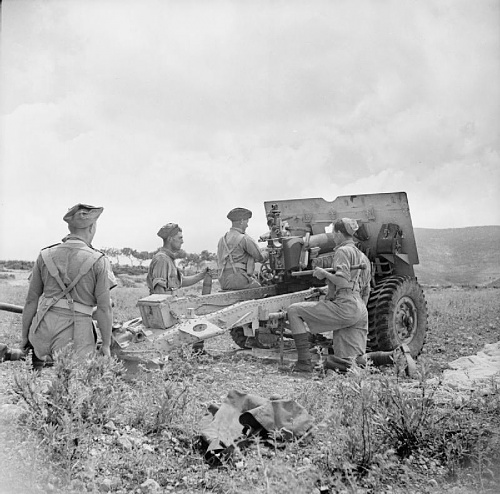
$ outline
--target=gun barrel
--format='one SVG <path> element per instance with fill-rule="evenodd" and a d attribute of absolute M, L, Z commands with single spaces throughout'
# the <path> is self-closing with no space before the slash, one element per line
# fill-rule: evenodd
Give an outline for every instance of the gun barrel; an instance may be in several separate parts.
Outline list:
<path fill-rule="evenodd" d="M 293 272 L 290 274 L 294 277 L 299 277 L 303 276 L 312 275 L 314 271 L 315 270 L 307 270 L 303 271 L 299 271 Z M 366 264 L 361 264 L 359 265 L 355 265 L 351 266 L 351 270 L 356 270 L 360 269 L 363 270 L 367 268 Z M 332 268 L 324 268 L 326 272 L 327 271 L 331 273 L 335 273 L 335 270 Z"/>
<path fill-rule="evenodd" d="M 20 315 L 23 311 L 23 307 L 21 306 L 16 305 L 7 303 L 0 303 L 0 310 L 3 310 L 16 313 L 20 313 Z"/>

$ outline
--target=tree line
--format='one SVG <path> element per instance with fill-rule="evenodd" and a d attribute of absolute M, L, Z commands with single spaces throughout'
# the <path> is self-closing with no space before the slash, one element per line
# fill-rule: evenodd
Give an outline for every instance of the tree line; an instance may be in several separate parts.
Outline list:
<path fill-rule="evenodd" d="M 120 266 L 120 257 L 123 256 L 127 258 L 132 266 L 138 264 L 141 268 L 144 262 L 152 259 L 158 249 L 154 251 L 139 251 L 135 249 L 127 247 L 121 249 L 112 247 L 110 248 L 103 248 L 99 249 L 117 266 Z M 207 250 L 203 250 L 199 253 L 188 253 L 182 249 L 176 254 L 176 258 L 179 259 L 179 265 L 183 268 L 201 269 L 207 262 L 216 261 L 217 257 L 216 254 L 212 253 Z"/>
<path fill-rule="evenodd" d="M 139 251 L 135 249 L 127 247 L 123 248 L 101 248 L 100 250 L 109 258 L 113 265 L 113 270 L 120 267 L 120 257 L 126 257 L 130 262 L 130 266 L 137 266 L 146 269 L 142 264 L 146 261 L 151 260 L 158 249 L 152 252 L 144 251 Z M 176 255 L 176 258 L 179 259 L 179 264 L 181 268 L 197 271 L 204 267 L 210 262 L 216 262 L 217 255 L 206 250 L 203 250 L 199 253 L 188 253 L 181 249 Z M 34 265 L 34 261 L 12 260 L 0 260 L 0 270 L 8 269 L 17 270 L 31 270 Z"/>

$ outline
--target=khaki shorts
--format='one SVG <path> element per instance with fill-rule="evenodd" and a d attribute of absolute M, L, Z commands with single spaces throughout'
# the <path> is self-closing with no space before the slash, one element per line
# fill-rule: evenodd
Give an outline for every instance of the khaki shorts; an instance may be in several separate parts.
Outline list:
<path fill-rule="evenodd" d="M 332 301 L 327 300 L 316 302 L 302 302 L 293 304 L 298 316 L 305 322 L 310 332 L 316 334 L 332 331 L 334 355 L 343 358 L 353 358 L 365 354 L 366 350 L 368 327 L 368 312 L 362 300 L 358 295 L 350 294 L 345 294 Z"/>
<path fill-rule="evenodd" d="M 45 315 L 34 333 L 30 328 L 29 339 L 38 358 L 42 359 L 47 355 L 53 356 L 55 352 L 62 349 L 70 343 L 73 343 L 73 348 L 76 354 L 82 356 L 92 353 L 95 349 L 96 342 L 93 324 L 91 316 L 86 315 L 79 313 L 73 314 L 70 310 L 59 308 L 51 308 Z"/>
<path fill-rule="evenodd" d="M 222 290 L 239 290 L 251 288 L 257 288 L 261 286 L 260 283 L 253 278 L 249 276 L 243 271 L 237 270 L 236 274 L 231 270 L 225 270 L 219 278 L 219 282 Z"/>

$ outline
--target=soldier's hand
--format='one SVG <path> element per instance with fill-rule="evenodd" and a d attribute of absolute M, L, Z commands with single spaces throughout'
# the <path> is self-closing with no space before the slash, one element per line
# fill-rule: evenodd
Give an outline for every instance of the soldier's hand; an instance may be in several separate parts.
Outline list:
<path fill-rule="evenodd" d="M 100 352 L 103 356 L 111 357 L 110 350 L 110 346 L 108 345 L 101 345 Z"/>
<path fill-rule="evenodd" d="M 313 272 L 313 277 L 318 278 L 316 279 L 322 280 L 326 278 L 328 274 L 328 272 L 322 268 L 316 267 Z"/>
<path fill-rule="evenodd" d="M 212 279 L 214 279 L 218 278 L 218 270 L 216 269 L 206 267 L 206 273 L 209 274 Z"/>
<path fill-rule="evenodd" d="M 30 349 L 30 345 L 31 346 L 27 337 L 25 338 L 23 337 L 21 341 L 21 343 L 20 348 L 25 352 L 26 352 Z"/>

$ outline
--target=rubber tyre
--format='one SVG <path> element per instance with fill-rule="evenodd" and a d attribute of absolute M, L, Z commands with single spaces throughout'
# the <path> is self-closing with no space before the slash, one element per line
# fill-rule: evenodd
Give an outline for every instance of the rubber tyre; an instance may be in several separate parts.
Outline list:
<path fill-rule="evenodd" d="M 244 335 L 244 332 L 243 327 L 235 327 L 230 330 L 230 333 L 233 340 L 239 347 L 243 349 L 247 349 L 251 347 L 246 346 L 247 338 L 248 337 Z"/>
<path fill-rule="evenodd" d="M 368 303 L 369 323 L 369 330 L 368 337 L 370 351 L 391 351 L 406 342 L 413 357 L 417 357 L 421 352 L 425 341 L 427 329 L 427 303 L 422 289 L 415 278 L 408 276 L 395 276 L 383 280 L 372 292 Z"/>

